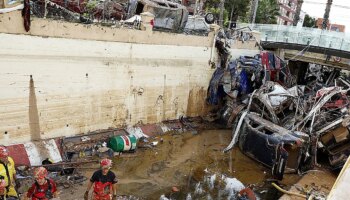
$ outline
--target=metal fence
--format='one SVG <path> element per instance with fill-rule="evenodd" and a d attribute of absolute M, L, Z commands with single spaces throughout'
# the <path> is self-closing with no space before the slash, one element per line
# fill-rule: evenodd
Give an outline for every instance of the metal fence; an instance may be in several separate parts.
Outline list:
<path fill-rule="evenodd" d="M 311 28 L 290 26 L 279 25 L 265 24 L 239 24 L 238 27 L 245 27 L 249 26 L 253 30 L 261 32 L 261 40 L 263 41 L 276 42 L 291 43 L 305 45 L 310 45 L 319 47 L 328 48 L 346 51 L 350 51 L 350 36 L 349 34 L 333 31 L 323 30 L 315 28 Z"/>

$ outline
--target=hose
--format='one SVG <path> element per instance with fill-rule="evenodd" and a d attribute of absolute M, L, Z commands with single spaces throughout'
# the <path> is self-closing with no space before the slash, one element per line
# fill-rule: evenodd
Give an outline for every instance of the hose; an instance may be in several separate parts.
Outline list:
<path fill-rule="evenodd" d="M 297 196 L 302 198 L 306 199 L 306 196 L 302 194 L 292 192 L 288 191 L 285 190 L 280 187 L 274 183 L 271 184 L 275 187 L 275 188 L 281 192 L 285 193 L 285 194 Z"/>

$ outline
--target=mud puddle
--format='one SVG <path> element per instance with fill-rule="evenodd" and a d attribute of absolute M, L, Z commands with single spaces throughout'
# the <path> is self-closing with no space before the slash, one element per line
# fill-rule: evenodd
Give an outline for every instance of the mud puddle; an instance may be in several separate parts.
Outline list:
<path fill-rule="evenodd" d="M 271 196 L 267 197 L 270 183 L 265 182 L 270 178 L 270 170 L 242 154 L 238 148 L 234 149 L 225 154 L 221 151 L 230 143 L 231 137 L 231 130 L 207 130 L 194 135 L 190 132 L 179 134 L 167 134 L 150 140 L 150 142 L 158 140 L 158 144 L 152 148 L 140 148 L 133 154 L 124 155 L 113 159 L 114 165 L 113 170 L 119 178 L 118 187 L 118 195 L 126 196 L 130 195 L 144 199 L 159 199 L 162 197 L 170 199 L 235 199 L 237 192 L 249 184 L 253 184 L 253 188 L 256 195 L 261 199 L 271 199 Z M 290 186 L 298 181 L 300 177 L 294 174 L 289 175 L 287 174 L 282 182 L 285 185 Z M 82 196 L 85 190 L 85 184 L 80 186 Z M 86 171 L 86 176 L 90 177 L 93 171 Z M 162 137 L 163 142 L 159 142 Z"/>

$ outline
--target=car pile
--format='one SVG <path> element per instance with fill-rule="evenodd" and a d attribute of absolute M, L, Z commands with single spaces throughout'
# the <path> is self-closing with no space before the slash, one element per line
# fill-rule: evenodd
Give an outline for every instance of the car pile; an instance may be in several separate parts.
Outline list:
<path fill-rule="evenodd" d="M 350 153 L 350 142 L 349 127 L 350 123 L 349 98 L 350 83 L 345 75 L 341 70 L 312 64 L 308 66 L 306 73 L 300 73 L 292 74 L 286 62 L 270 52 L 264 51 L 253 57 L 244 56 L 232 61 L 225 46 L 219 38 L 216 45 L 221 56 L 220 64 L 215 70 L 208 89 L 207 103 L 219 106 L 216 119 L 225 126 L 233 129 L 232 141 L 224 151 L 228 151 L 237 144 L 242 151 L 250 157 L 271 168 L 272 174 L 278 179 L 282 179 L 284 173 L 305 171 L 319 165 L 320 161 L 334 170 L 342 167 Z M 303 80 L 304 85 L 299 84 L 297 80 Z"/>

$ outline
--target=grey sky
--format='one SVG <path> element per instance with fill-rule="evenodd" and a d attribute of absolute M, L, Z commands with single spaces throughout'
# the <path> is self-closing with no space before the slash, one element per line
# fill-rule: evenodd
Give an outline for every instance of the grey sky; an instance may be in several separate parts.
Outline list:
<path fill-rule="evenodd" d="M 350 33 L 350 1 L 348 0 L 333 0 L 333 5 L 330 12 L 330 22 L 332 23 L 341 24 L 346 26 L 346 32 Z M 304 11 L 311 16 L 315 17 L 319 18 L 318 17 L 322 18 L 324 14 L 325 9 L 327 0 L 304 0 L 304 3 L 302 9 Z M 325 4 L 313 4 L 308 2 L 323 3 Z"/>

